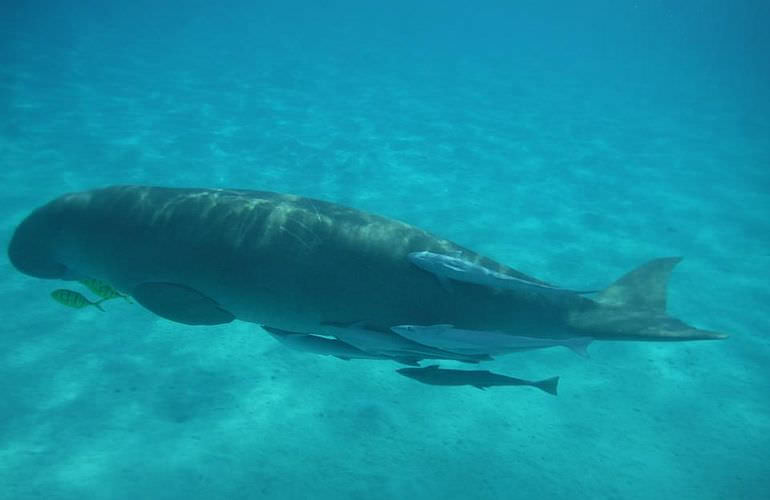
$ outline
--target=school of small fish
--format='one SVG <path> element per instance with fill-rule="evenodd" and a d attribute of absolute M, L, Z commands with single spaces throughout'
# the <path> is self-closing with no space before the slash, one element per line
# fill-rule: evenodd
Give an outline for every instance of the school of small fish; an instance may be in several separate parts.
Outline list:
<path fill-rule="evenodd" d="M 89 306 L 93 306 L 105 313 L 105 311 L 101 304 L 106 301 L 119 298 L 122 298 L 129 303 L 133 303 L 128 296 L 117 291 L 112 286 L 105 282 L 93 279 L 83 279 L 78 281 L 101 299 L 92 301 L 79 292 L 71 289 L 58 289 L 51 292 L 51 297 L 56 301 L 65 306 L 76 309 L 82 309 Z"/>

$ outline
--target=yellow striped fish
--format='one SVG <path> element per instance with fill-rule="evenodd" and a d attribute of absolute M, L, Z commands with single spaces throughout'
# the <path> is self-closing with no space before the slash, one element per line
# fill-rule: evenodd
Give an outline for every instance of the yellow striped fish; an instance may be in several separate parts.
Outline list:
<path fill-rule="evenodd" d="M 78 309 L 86 307 L 90 305 L 97 307 L 100 311 L 104 312 L 104 310 L 99 303 L 107 299 L 102 299 L 95 302 L 89 300 L 79 292 L 67 289 L 58 289 L 51 292 L 51 297 L 58 302 L 66 306 Z"/>
<path fill-rule="evenodd" d="M 78 281 L 104 300 L 108 300 L 118 298 L 124 298 L 128 303 L 132 303 L 128 296 L 120 293 L 107 283 L 96 279 L 83 279 Z"/>

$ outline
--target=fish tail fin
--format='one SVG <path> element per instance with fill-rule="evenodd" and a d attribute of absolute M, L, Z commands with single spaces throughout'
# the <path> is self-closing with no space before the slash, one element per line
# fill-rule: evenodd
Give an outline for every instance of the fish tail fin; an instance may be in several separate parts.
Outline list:
<path fill-rule="evenodd" d="M 582 358 L 589 359 L 590 355 L 587 349 L 590 344 L 594 339 L 591 337 L 574 337 L 576 338 L 569 339 L 565 345 L 569 349 Z"/>
<path fill-rule="evenodd" d="M 102 301 L 103 302 L 108 299 L 101 299 L 99 300 L 91 303 L 93 305 L 101 311 L 104 312 L 106 312 L 104 308 L 101 305 Z"/>
<path fill-rule="evenodd" d="M 532 383 L 534 384 L 532 385 L 546 392 L 555 396 L 557 395 L 559 376 L 554 377 Z"/>
<path fill-rule="evenodd" d="M 719 339 L 726 338 L 726 334 L 698 329 L 666 314 L 666 296 L 668 280 L 673 269 L 681 261 L 681 257 L 671 257 L 652 260 L 626 274 L 601 292 L 590 307 L 584 307 L 570 314 L 570 325 L 596 338 L 606 340 L 628 340 L 673 341 Z"/>

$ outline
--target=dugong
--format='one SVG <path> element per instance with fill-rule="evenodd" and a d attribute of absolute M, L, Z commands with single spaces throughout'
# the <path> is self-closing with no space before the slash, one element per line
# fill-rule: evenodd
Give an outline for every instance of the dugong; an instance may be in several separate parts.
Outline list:
<path fill-rule="evenodd" d="M 140 186 L 117 186 L 64 195 L 33 211 L 16 229 L 7 251 L 11 262 L 20 271 L 36 278 L 64 280 L 98 279 L 135 298 L 138 303 L 163 318 L 190 325 L 222 324 L 238 319 L 287 332 L 334 336 L 334 325 L 364 323 L 379 331 L 388 331 L 392 326 L 450 324 L 459 329 L 496 331 L 517 336 L 555 338 L 592 337 L 596 340 L 675 341 L 724 338 L 723 334 L 692 327 L 665 313 L 667 279 L 680 258 L 655 259 L 632 271 L 593 297 L 572 293 L 547 293 L 548 284 L 411 225 L 332 203 L 287 194 L 231 189 L 182 189 Z M 502 291 L 458 281 L 448 290 L 433 275 L 410 262 L 409 253 L 426 251 L 442 255 L 458 255 L 496 273 L 542 285 Z"/>

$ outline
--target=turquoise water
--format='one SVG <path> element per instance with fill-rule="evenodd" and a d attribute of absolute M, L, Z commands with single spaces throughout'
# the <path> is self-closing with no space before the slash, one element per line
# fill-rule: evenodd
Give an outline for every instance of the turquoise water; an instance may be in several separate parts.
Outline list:
<path fill-rule="evenodd" d="M 11 1 L 0 6 L 0 237 L 6 247 L 16 225 L 34 208 L 65 192 L 118 184 L 240 188 L 288 192 L 333 201 L 413 223 L 541 279 L 576 288 L 601 287 L 651 257 L 684 255 L 670 283 L 669 311 L 701 328 L 731 333 L 727 341 L 672 344 L 617 342 L 593 343 L 588 361 L 560 348 L 510 355 L 483 365 L 490 370 L 532 380 L 561 375 L 560 394 L 555 398 L 531 388 L 433 387 L 395 374 L 398 365 L 385 361 L 341 360 L 288 350 L 250 322 L 195 328 L 166 321 L 131 303 L 111 301 L 107 311 L 66 309 L 47 296 L 64 283 L 31 279 L 0 259 L 0 299 L 4 305 L 0 341 L 0 496 L 13 499 L 152 498 L 553 498 L 680 499 L 767 498 L 770 428 L 769 325 L 770 214 L 770 10 L 765 2 L 593 2 L 579 4 L 483 2 L 392 2 L 367 9 L 361 2 L 185 3 L 131 2 L 131 6 L 95 2 Z"/>

